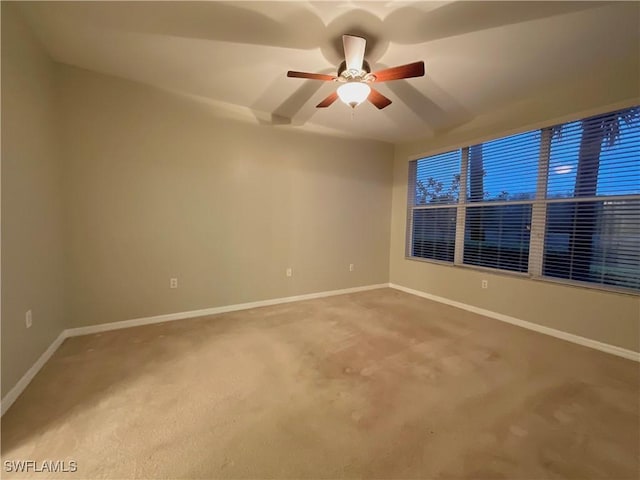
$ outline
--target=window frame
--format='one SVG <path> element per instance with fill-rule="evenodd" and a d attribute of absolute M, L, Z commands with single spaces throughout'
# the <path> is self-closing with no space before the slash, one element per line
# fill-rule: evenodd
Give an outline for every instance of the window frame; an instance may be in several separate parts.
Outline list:
<path fill-rule="evenodd" d="M 639 106 L 634 104 L 581 116 L 573 120 L 566 120 L 537 128 L 529 128 L 489 138 L 460 147 L 444 148 L 425 155 L 413 156 L 408 160 L 407 204 L 405 252 L 405 260 L 416 261 L 501 275 L 574 287 L 591 289 L 635 296 L 640 296 L 640 290 L 626 287 L 543 275 L 545 237 L 547 224 L 547 210 L 549 204 L 593 201 L 640 200 L 640 194 L 615 195 L 587 197 L 547 198 L 553 127 L 591 117 L 633 108 Z M 538 129 L 541 133 L 537 169 L 536 195 L 533 201 L 494 201 L 492 205 L 524 203 L 532 205 L 528 268 L 527 273 L 464 263 L 464 244 L 466 221 L 466 212 L 470 202 L 467 201 L 466 188 L 468 181 L 469 146 L 527 132 Z M 453 262 L 412 256 L 413 220 L 413 211 L 419 207 L 411 202 L 415 198 L 416 170 L 412 165 L 423 159 L 455 150 L 460 150 L 460 192 L 457 203 L 428 208 L 456 207 L 456 229 Z"/>

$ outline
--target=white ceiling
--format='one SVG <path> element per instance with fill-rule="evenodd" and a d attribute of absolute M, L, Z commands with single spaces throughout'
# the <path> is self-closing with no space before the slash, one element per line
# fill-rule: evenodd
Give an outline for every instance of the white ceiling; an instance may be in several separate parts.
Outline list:
<path fill-rule="evenodd" d="M 53 58 L 63 63 L 148 84 L 203 100 L 219 108 L 238 111 L 262 122 L 313 129 L 329 129 L 361 137 L 400 142 L 432 135 L 436 132 L 461 126 L 488 112 L 605 69 L 629 72 L 629 62 L 638 64 L 640 2 L 588 2 L 149 2 L 37 2 L 22 4 L 24 14 Z M 367 102 L 353 112 L 338 101 L 328 109 L 316 110 L 315 105 L 337 87 L 332 83 L 286 78 L 286 70 L 333 73 L 341 60 L 341 34 L 359 34 L 368 39 L 366 58 L 374 70 L 424 59 L 427 73 L 425 77 L 381 84 L 378 89 L 394 103 L 380 112 Z"/>

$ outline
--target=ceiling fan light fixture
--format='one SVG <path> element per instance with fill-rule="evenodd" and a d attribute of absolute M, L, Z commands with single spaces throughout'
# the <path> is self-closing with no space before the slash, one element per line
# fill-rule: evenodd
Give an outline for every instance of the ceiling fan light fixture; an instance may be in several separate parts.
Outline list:
<path fill-rule="evenodd" d="M 351 107 L 354 108 L 367 99 L 371 91 L 370 87 L 366 83 L 354 81 L 355 82 L 349 82 L 342 85 L 337 89 L 337 93 L 342 102 Z"/>

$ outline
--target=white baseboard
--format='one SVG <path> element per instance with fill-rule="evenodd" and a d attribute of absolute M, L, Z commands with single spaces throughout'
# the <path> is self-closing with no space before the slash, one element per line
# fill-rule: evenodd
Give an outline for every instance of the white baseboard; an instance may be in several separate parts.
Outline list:
<path fill-rule="evenodd" d="M 503 314 L 459 302 L 443 297 L 430 294 L 395 284 L 390 283 L 388 287 L 424 298 L 442 303 L 511 324 L 571 342 L 638 362 L 640 362 L 640 353 L 584 337 L 523 320 Z"/>
<path fill-rule="evenodd" d="M 352 293 L 388 287 L 390 285 L 386 283 L 344 289 L 320 292 L 280 298 L 202 309 L 140 318 L 122 321 L 68 329 L 66 331 L 68 337 L 90 334 L 119 329 L 184 319 L 230 312 L 299 301 Z"/>
<path fill-rule="evenodd" d="M 2 416 L 15 401 L 45 364 L 55 352 L 66 338 L 66 330 L 59 334 L 59 335 L 42 354 L 17 383 L 4 397 L 0 402 L 0 410 Z"/>
<path fill-rule="evenodd" d="M 293 302 L 346 294 L 389 287 L 388 283 L 365 286 L 313 293 L 232 305 L 146 317 L 110 323 L 67 329 L 62 332 L 9 392 L 0 402 L 1 416 L 5 413 L 66 338 L 107 331 L 164 322 L 210 315 Z"/>

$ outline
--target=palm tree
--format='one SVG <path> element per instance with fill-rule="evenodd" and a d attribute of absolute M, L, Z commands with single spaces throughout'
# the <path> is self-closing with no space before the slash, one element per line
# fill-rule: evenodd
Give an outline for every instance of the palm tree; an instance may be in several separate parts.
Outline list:
<path fill-rule="evenodd" d="M 640 107 L 636 107 L 611 114 L 606 114 L 583 119 L 581 123 L 582 129 L 578 160 L 578 166 L 574 190 L 574 198 L 595 197 L 597 193 L 598 177 L 600 166 L 600 159 L 603 145 L 610 147 L 614 146 L 620 138 L 622 124 L 630 124 L 640 116 Z M 598 211 L 598 202 L 576 202 L 572 218 L 571 233 L 569 245 L 569 264 L 571 268 L 569 278 L 586 281 L 591 280 L 591 262 L 593 254 L 593 238 L 597 228 Z M 552 135 L 560 137 L 562 133 L 562 125 L 553 129 Z"/>

